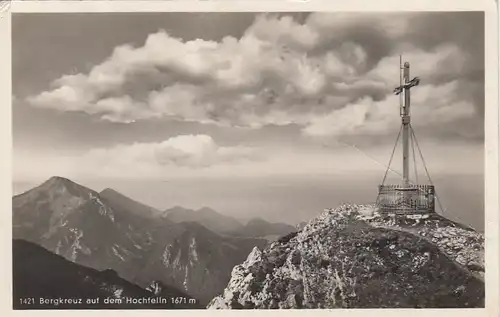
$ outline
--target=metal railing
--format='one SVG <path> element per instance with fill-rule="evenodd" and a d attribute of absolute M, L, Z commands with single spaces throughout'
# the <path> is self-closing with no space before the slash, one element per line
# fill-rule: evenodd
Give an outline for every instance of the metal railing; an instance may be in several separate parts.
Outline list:
<path fill-rule="evenodd" d="M 376 205 L 381 213 L 410 214 L 435 213 L 435 189 L 433 185 L 410 185 L 406 186 L 400 185 L 380 185 Z"/>

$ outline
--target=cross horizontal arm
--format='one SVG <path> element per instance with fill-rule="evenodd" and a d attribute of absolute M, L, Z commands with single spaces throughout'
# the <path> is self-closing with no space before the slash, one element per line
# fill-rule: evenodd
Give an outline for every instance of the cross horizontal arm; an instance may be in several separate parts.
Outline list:
<path fill-rule="evenodd" d="M 419 77 L 416 77 L 409 81 L 403 85 L 396 87 L 393 92 L 394 92 L 395 95 L 399 95 L 403 90 L 403 89 L 408 88 L 408 89 L 413 87 L 419 85 L 420 81 Z"/>
<path fill-rule="evenodd" d="M 393 92 L 394 92 L 395 95 L 399 95 L 402 91 L 403 90 L 403 86 L 398 86 L 400 87 L 396 87 Z"/>

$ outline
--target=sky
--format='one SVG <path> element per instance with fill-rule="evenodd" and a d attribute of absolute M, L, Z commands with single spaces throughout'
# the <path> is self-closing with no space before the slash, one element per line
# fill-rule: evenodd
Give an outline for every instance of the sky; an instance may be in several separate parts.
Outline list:
<path fill-rule="evenodd" d="M 66 177 L 97 190 L 111 187 L 135 199 L 160 209 L 180 205 L 191 208 L 210 206 L 223 213 L 243 219 L 262 217 L 271 221 L 298 222 L 344 201 L 367 203 L 375 201 L 377 188 L 387 168 L 400 126 L 399 97 L 391 93 L 399 83 L 399 54 L 411 65 L 411 75 L 421 78 L 420 85 L 412 89 L 412 126 L 430 174 L 451 217 L 481 228 L 483 224 L 484 78 L 484 16 L 482 12 L 422 13 L 119 13 L 13 14 L 12 35 L 14 193 L 22 192 L 54 175 Z M 399 144 L 388 177 L 389 182 L 400 182 L 401 152 Z M 417 151 L 418 182 L 429 183 Z"/>

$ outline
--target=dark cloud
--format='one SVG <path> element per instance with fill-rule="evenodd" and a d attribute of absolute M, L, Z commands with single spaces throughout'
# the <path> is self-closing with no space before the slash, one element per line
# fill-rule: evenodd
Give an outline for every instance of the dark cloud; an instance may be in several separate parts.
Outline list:
<path fill-rule="evenodd" d="M 453 13 L 428 13 L 418 17 L 414 17 L 411 22 L 412 28 L 408 35 L 409 40 L 422 47 L 427 48 L 431 48 L 437 46 L 446 41 L 452 42 L 456 44 L 463 50 L 466 61 L 462 70 L 458 75 L 461 82 L 461 87 L 462 97 L 472 99 L 480 117 L 484 117 L 484 80 L 485 58 L 485 24 L 484 12 L 455 12 Z M 447 72 L 444 64 L 441 70 L 439 68 L 438 73 Z"/>
<path fill-rule="evenodd" d="M 21 34 L 31 32 L 48 39 L 53 48 L 43 46 L 42 57 L 55 49 L 66 52 L 62 46 L 71 47 L 76 34 L 95 31 L 94 25 L 116 24 L 112 29 L 101 32 L 91 42 L 100 41 L 103 47 L 90 54 L 81 55 L 92 47 L 87 37 L 77 36 L 83 43 L 77 46 L 82 52 L 71 51 L 59 62 L 66 68 L 79 59 L 78 68 L 53 82 L 53 90 L 38 89 L 32 96 L 41 108 L 86 112 L 92 120 L 101 118 L 127 122 L 145 120 L 144 125 L 152 124 L 163 115 L 167 121 L 174 119 L 187 126 L 214 124 L 245 126 L 255 128 L 290 125 L 320 135 L 358 133 L 361 137 L 385 139 L 396 128 L 398 100 L 391 93 L 398 81 L 397 56 L 401 52 L 412 61 L 412 72 L 423 80 L 414 93 L 416 117 L 431 131 L 435 127 L 454 127 L 447 121 L 482 120 L 484 113 L 484 19 L 483 13 L 446 13 L 387 14 L 274 14 L 254 19 L 255 14 L 170 14 L 134 15 L 135 27 L 126 35 L 117 29 L 131 29 L 124 15 L 75 15 L 72 21 L 81 28 L 61 32 L 59 44 L 45 31 L 33 31 L 35 22 L 52 26 L 51 33 L 58 33 L 47 19 L 51 17 L 65 26 L 69 19 L 51 15 L 44 15 L 29 19 L 25 16 L 16 17 L 14 48 L 19 50 L 27 39 Z M 27 77 L 19 61 L 14 68 L 14 78 Z M 422 119 L 434 111 L 445 121 Z M 467 111 L 470 104 L 477 110 L 475 117 Z M 21 89 L 21 82 L 15 79 L 14 90 Z M 109 35 L 114 32 L 121 35 L 113 41 Z M 38 64 L 51 64 L 34 57 Z M 187 26 L 185 22 L 190 19 L 196 26 Z M 109 129 L 121 126 L 113 123 Z"/>

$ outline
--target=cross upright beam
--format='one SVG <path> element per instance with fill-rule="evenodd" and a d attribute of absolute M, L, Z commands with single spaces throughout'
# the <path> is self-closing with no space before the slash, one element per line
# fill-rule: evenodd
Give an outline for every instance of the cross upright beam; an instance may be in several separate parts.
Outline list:
<path fill-rule="evenodd" d="M 409 187 L 410 182 L 409 177 L 409 149 L 410 139 L 409 141 L 410 133 L 410 89 L 415 86 L 419 85 L 420 80 L 417 76 L 410 81 L 410 66 L 409 62 L 405 62 L 403 67 L 399 66 L 403 72 L 403 81 L 400 86 L 395 88 L 394 93 L 397 95 L 404 93 L 404 104 L 400 113 L 402 118 L 403 146 L 403 183 L 404 187 Z"/>

